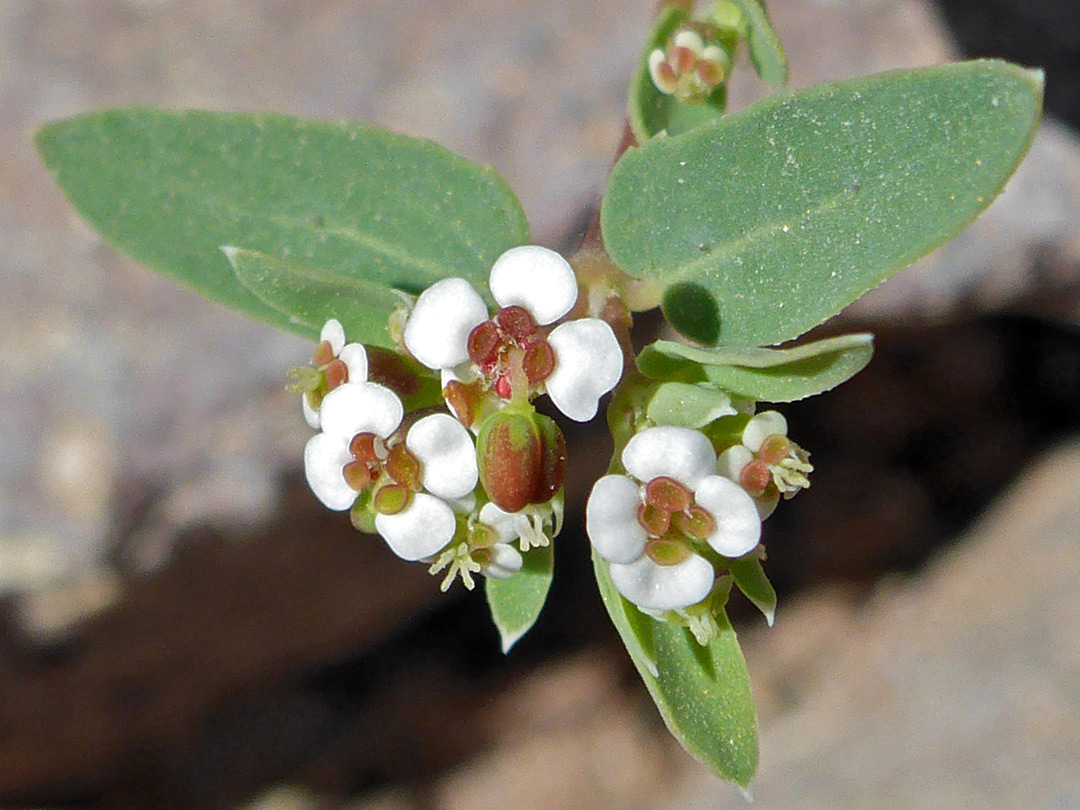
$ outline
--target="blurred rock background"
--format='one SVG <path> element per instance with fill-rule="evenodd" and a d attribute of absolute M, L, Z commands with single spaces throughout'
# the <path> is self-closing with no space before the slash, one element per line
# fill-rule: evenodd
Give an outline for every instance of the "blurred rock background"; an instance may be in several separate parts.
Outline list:
<path fill-rule="evenodd" d="M 0 806 L 215 808 L 682 808 L 742 806 L 743 798 L 705 773 L 667 738 L 593 594 L 579 507 L 606 454 L 580 452 L 568 495 L 578 505 L 560 545 L 556 591 L 539 627 L 504 660 L 478 595 L 438 595 L 437 583 L 319 508 L 298 477 L 307 429 L 282 385 L 284 369 L 307 358 L 308 345 L 232 315 L 115 254 L 78 221 L 35 157 L 28 134 L 43 122 L 99 106 L 130 104 L 260 110 L 365 121 L 428 138 L 501 171 L 522 199 L 539 243 L 572 247 L 596 203 L 622 130 L 624 84 L 653 10 L 644 0 L 345 2 L 341 0 L 0 0 L 0 544 Z M 1067 0 L 928 4 L 911 0 L 774 0 L 769 9 L 791 55 L 793 85 L 973 55 L 1000 55 L 1048 69 L 1048 120 L 1007 193 L 964 236 L 854 305 L 843 326 L 878 331 L 879 357 L 853 384 L 787 411 L 818 465 L 813 488 L 769 520 L 770 571 L 785 593 L 776 627 L 767 633 L 749 610 L 739 616 L 762 713 L 762 761 L 754 805 L 767 808 L 1064 808 L 1080 806 L 1080 505 L 1076 432 L 1080 422 L 1080 190 L 1078 8 Z M 741 105 L 761 91 L 744 72 L 732 96 Z"/>

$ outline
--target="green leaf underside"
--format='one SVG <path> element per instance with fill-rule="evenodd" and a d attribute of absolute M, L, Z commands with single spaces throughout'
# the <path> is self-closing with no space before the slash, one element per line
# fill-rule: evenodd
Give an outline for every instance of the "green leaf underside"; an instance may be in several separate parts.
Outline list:
<path fill-rule="evenodd" d="M 254 251 L 228 247 L 224 249 L 241 283 L 265 304 L 287 316 L 294 322 L 317 333 L 328 319 L 337 317 L 350 341 L 396 349 L 387 330 L 388 321 L 394 310 L 405 305 L 403 296 L 389 287 L 355 278 L 337 277 Z"/>
<path fill-rule="evenodd" d="M 508 653 L 514 644 L 530 630 L 537 620 L 545 603 L 553 575 L 553 545 L 535 548 L 524 554 L 523 567 L 518 573 L 506 579 L 485 578 L 485 591 L 493 621 L 500 634 L 503 653 Z"/>
<path fill-rule="evenodd" d="M 707 103 L 697 104 L 688 104 L 677 101 L 674 97 L 660 92 L 651 79 L 648 68 L 648 56 L 655 49 L 664 47 L 668 39 L 690 16 L 685 10 L 668 5 L 659 15 L 650 34 L 629 87 L 628 116 L 633 134 L 639 142 L 643 142 L 664 131 L 671 135 L 682 133 L 722 115 L 726 100 L 726 85 L 709 96 Z"/>
<path fill-rule="evenodd" d="M 956 234 L 992 201 L 1027 150 L 1036 127 L 1041 104 L 1041 75 L 992 59 L 878 75 L 772 95 L 750 107 L 677 137 L 655 139 L 626 152 L 614 169 L 602 207 L 602 229 L 607 248 L 617 265 L 634 277 L 653 281 L 662 290 L 677 284 L 697 285 L 717 302 L 719 320 L 715 342 L 726 345 L 768 345 L 794 338 L 831 316 L 871 288 Z"/>
<path fill-rule="evenodd" d="M 749 27 L 748 47 L 752 63 L 761 79 L 773 87 L 781 87 L 787 84 L 788 76 L 788 65 L 786 55 L 779 39 L 768 18 L 764 5 L 758 0 L 731 0 L 746 15 Z"/>
<path fill-rule="evenodd" d="M 671 425 L 695 429 L 705 426 L 716 419 L 736 413 L 727 394 L 712 387 L 682 382 L 666 382 L 657 387 L 647 407 L 646 416 L 653 422 L 659 425 Z"/>
<path fill-rule="evenodd" d="M 41 156 L 78 212 L 117 248 L 223 304 L 280 327 L 311 336 L 313 329 L 260 300 L 239 282 L 218 247 L 235 245 L 327 272 L 329 276 L 360 280 L 416 293 L 442 277 L 465 276 L 486 294 L 486 277 L 493 261 L 507 248 L 528 242 L 528 227 L 518 200 L 494 170 L 473 164 L 428 141 L 404 137 L 364 125 L 303 120 L 283 116 L 128 108 L 91 113 L 49 124 L 35 135 Z"/>
<path fill-rule="evenodd" d="M 835 337 L 787 349 L 739 348 L 704 349 L 669 341 L 658 341 L 645 347 L 637 359 L 638 370 L 650 378 L 675 380 L 687 383 L 708 383 L 735 395 L 766 402 L 791 402 L 827 391 L 851 378 L 868 364 L 873 353 L 872 334 L 861 333 Z"/>
<path fill-rule="evenodd" d="M 773 624 L 777 602 L 777 596 L 764 571 L 761 561 L 756 559 L 744 559 L 730 562 L 730 570 L 736 584 L 746 597 L 763 613 L 770 627 Z"/>
<path fill-rule="evenodd" d="M 734 631 L 723 615 L 718 617 L 722 634 L 705 648 L 698 645 L 688 630 L 650 619 L 621 597 L 608 576 L 606 563 L 594 553 L 594 569 L 604 604 L 637 669 L 670 731 L 685 749 L 720 776 L 744 788 L 750 785 L 756 769 L 758 757 L 757 722 L 747 669 Z"/>

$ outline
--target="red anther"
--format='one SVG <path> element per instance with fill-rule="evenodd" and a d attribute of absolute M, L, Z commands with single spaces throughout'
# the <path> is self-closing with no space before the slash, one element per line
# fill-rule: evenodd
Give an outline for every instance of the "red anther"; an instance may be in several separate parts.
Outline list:
<path fill-rule="evenodd" d="M 665 510 L 659 509 L 649 504 L 644 503 L 639 506 L 637 516 L 638 522 L 651 537 L 659 537 L 665 534 L 669 529 L 671 520 L 671 514 Z"/>
<path fill-rule="evenodd" d="M 772 481 L 772 475 L 767 463 L 757 459 L 747 463 L 740 473 L 739 480 L 740 485 L 752 496 L 761 496 Z"/>
<path fill-rule="evenodd" d="M 467 348 L 470 359 L 478 366 L 482 368 L 489 368 L 497 361 L 501 340 L 498 328 L 493 321 L 484 321 L 473 329 L 470 333 L 467 340 Z"/>
<path fill-rule="evenodd" d="M 718 86 L 723 82 L 724 76 L 724 71 L 722 66 L 717 62 L 709 60 L 703 60 L 698 62 L 696 70 L 698 76 L 704 84 L 710 88 L 714 88 Z"/>
<path fill-rule="evenodd" d="M 534 385 L 546 379 L 555 370 L 556 362 L 556 356 L 554 350 L 546 340 L 540 340 L 526 350 L 523 362 L 523 368 L 530 384 Z"/>
<path fill-rule="evenodd" d="M 538 327 L 534 318 L 525 308 L 517 305 L 502 308 L 497 314 L 495 320 L 498 325 L 516 341 L 520 341 L 536 332 Z"/>
<path fill-rule="evenodd" d="M 333 349 L 329 341 L 324 340 L 319 343 L 313 355 L 312 362 L 315 367 L 322 367 L 335 358 Z"/>
<path fill-rule="evenodd" d="M 377 438 L 375 434 L 368 432 L 356 434 L 351 440 L 349 444 L 349 452 L 359 462 L 370 464 L 378 462 L 378 454 L 376 448 L 376 442 Z"/>
<path fill-rule="evenodd" d="M 646 544 L 645 552 L 653 562 L 661 566 L 674 565 L 685 561 L 693 551 L 683 542 L 677 539 L 669 537 L 649 539 Z"/>
<path fill-rule="evenodd" d="M 325 372 L 327 383 L 327 391 L 331 391 L 348 381 L 348 368 L 344 361 L 337 359 L 333 359 L 326 366 Z"/>
<path fill-rule="evenodd" d="M 697 54 L 688 47 L 677 46 L 673 48 L 668 61 L 672 64 L 675 74 L 682 75 L 687 73 L 692 70 L 697 60 Z"/>
<path fill-rule="evenodd" d="M 683 512 L 678 513 L 675 517 L 676 527 L 689 537 L 699 540 L 704 540 L 711 536 L 716 528 L 716 521 L 711 513 L 699 505 L 693 505 Z"/>
<path fill-rule="evenodd" d="M 666 59 L 658 64 L 657 71 L 661 80 L 670 86 L 677 84 L 678 78 L 675 69 L 669 60 Z"/>
<path fill-rule="evenodd" d="M 512 396 L 512 386 L 508 375 L 503 374 L 498 376 L 495 382 L 494 389 L 497 395 L 503 399 L 510 399 Z"/>
<path fill-rule="evenodd" d="M 345 465 L 342 471 L 345 481 L 354 491 L 361 492 L 374 482 L 377 476 L 374 474 L 369 465 L 361 461 L 352 461 Z"/>
<path fill-rule="evenodd" d="M 769 465 L 778 464 L 791 454 L 791 442 L 787 437 L 781 434 L 772 434 L 764 439 L 758 453 L 758 459 Z"/>
<path fill-rule="evenodd" d="M 686 509 L 692 504 L 693 496 L 689 489 L 677 481 L 669 477 L 663 476 L 652 479 L 646 486 L 645 502 L 656 508 L 671 512 L 680 512 Z"/>
<path fill-rule="evenodd" d="M 384 515 L 398 514 L 408 507 L 412 500 L 412 492 L 405 486 L 393 484 L 382 487 L 374 493 L 373 506 L 377 512 Z"/>
<path fill-rule="evenodd" d="M 386 473 L 397 483 L 410 489 L 417 490 L 421 489 L 422 466 L 420 462 L 407 448 L 404 443 L 399 443 L 390 449 L 385 464 Z"/>

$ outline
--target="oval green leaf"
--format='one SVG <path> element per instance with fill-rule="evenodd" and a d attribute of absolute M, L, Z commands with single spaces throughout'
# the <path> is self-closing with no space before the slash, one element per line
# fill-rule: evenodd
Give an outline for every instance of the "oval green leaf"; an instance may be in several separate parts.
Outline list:
<path fill-rule="evenodd" d="M 507 654 L 514 644 L 528 632 L 536 622 L 545 603 L 553 576 L 553 545 L 534 548 L 524 554 L 523 568 L 517 573 L 505 579 L 485 578 L 485 592 L 493 621 L 500 634 L 502 651 Z"/>
<path fill-rule="evenodd" d="M 669 730 L 688 752 L 723 778 L 745 789 L 750 786 L 758 761 L 757 722 L 747 667 L 734 632 L 723 613 L 716 617 L 722 632 L 706 648 L 699 645 L 687 629 L 654 620 L 644 615 L 617 592 L 607 573 L 607 563 L 594 554 L 594 569 L 603 602 L 635 665 Z M 640 638 L 640 634 L 649 634 L 647 641 Z"/>
<path fill-rule="evenodd" d="M 505 249 L 528 241 L 528 228 L 519 202 L 495 171 L 474 164 L 428 141 L 404 137 L 359 124 L 310 121 L 280 116 L 129 108 L 85 114 L 48 125 L 35 135 L 39 153 L 78 212 L 118 249 L 222 303 L 270 323 L 310 336 L 312 329 L 260 300 L 239 282 L 218 246 L 237 245 L 330 274 L 416 293 L 440 278 L 462 275 L 485 292 L 488 270 Z"/>
<path fill-rule="evenodd" d="M 636 360 L 639 371 L 650 378 L 695 383 L 708 383 L 732 394 L 754 400 L 772 402 L 791 402 L 827 391 L 851 378 L 869 363 L 873 352 L 873 335 L 860 333 L 834 337 L 787 349 L 734 348 L 705 349 L 669 341 L 658 341 L 645 347 Z"/>
<path fill-rule="evenodd" d="M 609 254 L 624 271 L 663 290 L 678 284 L 697 284 L 715 299 L 719 316 L 716 344 L 767 345 L 793 339 L 834 314 L 880 282 L 956 234 L 992 201 L 1026 152 L 1039 119 L 1043 76 L 1000 61 L 985 60 L 878 75 L 778 94 L 679 136 L 652 140 L 627 151 L 615 167 L 602 207 L 602 230 Z"/>
<path fill-rule="evenodd" d="M 787 84 L 788 76 L 788 64 L 786 54 L 774 29 L 767 15 L 764 4 L 758 0 L 728 0 L 740 9 L 746 18 L 748 27 L 747 38 L 751 61 L 762 80 L 774 87 L 781 87 Z"/>
<path fill-rule="evenodd" d="M 730 564 L 730 570 L 736 584 L 743 593 L 764 615 L 769 626 L 773 626 L 777 601 L 776 592 L 765 574 L 761 561 L 756 559 L 733 560 Z"/>
<path fill-rule="evenodd" d="M 738 413 L 732 406 L 730 397 L 724 392 L 710 386 L 678 382 L 666 382 L 656 387 L 655 392 L 649 401 L 646 411 L 647 418 L 658 425 L 671 425 L 693 429 L 700 428 L 719 418 Z"/>

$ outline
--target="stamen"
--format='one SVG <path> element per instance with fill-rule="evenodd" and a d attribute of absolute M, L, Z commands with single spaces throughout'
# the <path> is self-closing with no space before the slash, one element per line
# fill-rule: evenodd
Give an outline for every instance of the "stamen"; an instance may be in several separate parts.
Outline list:
<path fill-rule="evenodd" d="M 645 553 L 656 565 L 666 566 L 678 564 L 686 560 L 693 551 L 682 541 L 669 537 L 650 539 L 646 544 Z"/>
<path fill-rule="evenodd" d="M 705 540 L 713 534 L 716 528 L 716 520 L 709 511 L 698 505 L 693 505 L 687 511 L 676 514 L 675 519 L 677 528 L 689 537 L 698 540 Z"/>
<path fill-rule="evenodd" d="M 652 479 L 646 486 L 646 502 L 653 507 L 670 512 L 680 512 L 688 508 L 692 502 L 693 497 L 691 491 L 677 481 L 669 477 L 663 476 Z"/>
<path fill-rule="evenodd" d="M 329 341 L 321 341 L 317 347 L 313 355 L 312 362 L 314 366 L 319 367 L 325 366 L 335 357 L 333 349 Z"/>
<path fill-rule="evenodd" d="M 484 321 L 473 329 L 470 333 L 467 340 L 467 349 L 470 359 L 481 369 L 488 370 L 497 361 L 501 340 L 498 328 L 493 321 Z"/>
<path fill-rule="evenodd" d="M 657 508 L 649 504 L 644 503 L 639 506 L 637 517 L 639 523 L 651 537 L 659 537 L 665 534 L 669 529 L 671 520 L 671 513 L 665 510 Z"/>
<path fill-rule="evenodd" d="M 550 376 L 555 369 L 556 363 L 556 354 L 546 339 L 536 343 L 526 350 L 523 362 L 523 368 L 530 384 L 535 385 Z"/>
<path fill-rule="evenodd" d="M 495 320 L 497 324 L 511 336 L 514 340 L 519 341 L 536 332 L 538 327 L 536 321 L 526 309 L 517 305 L 502 308 L 497 314 Z"/>

